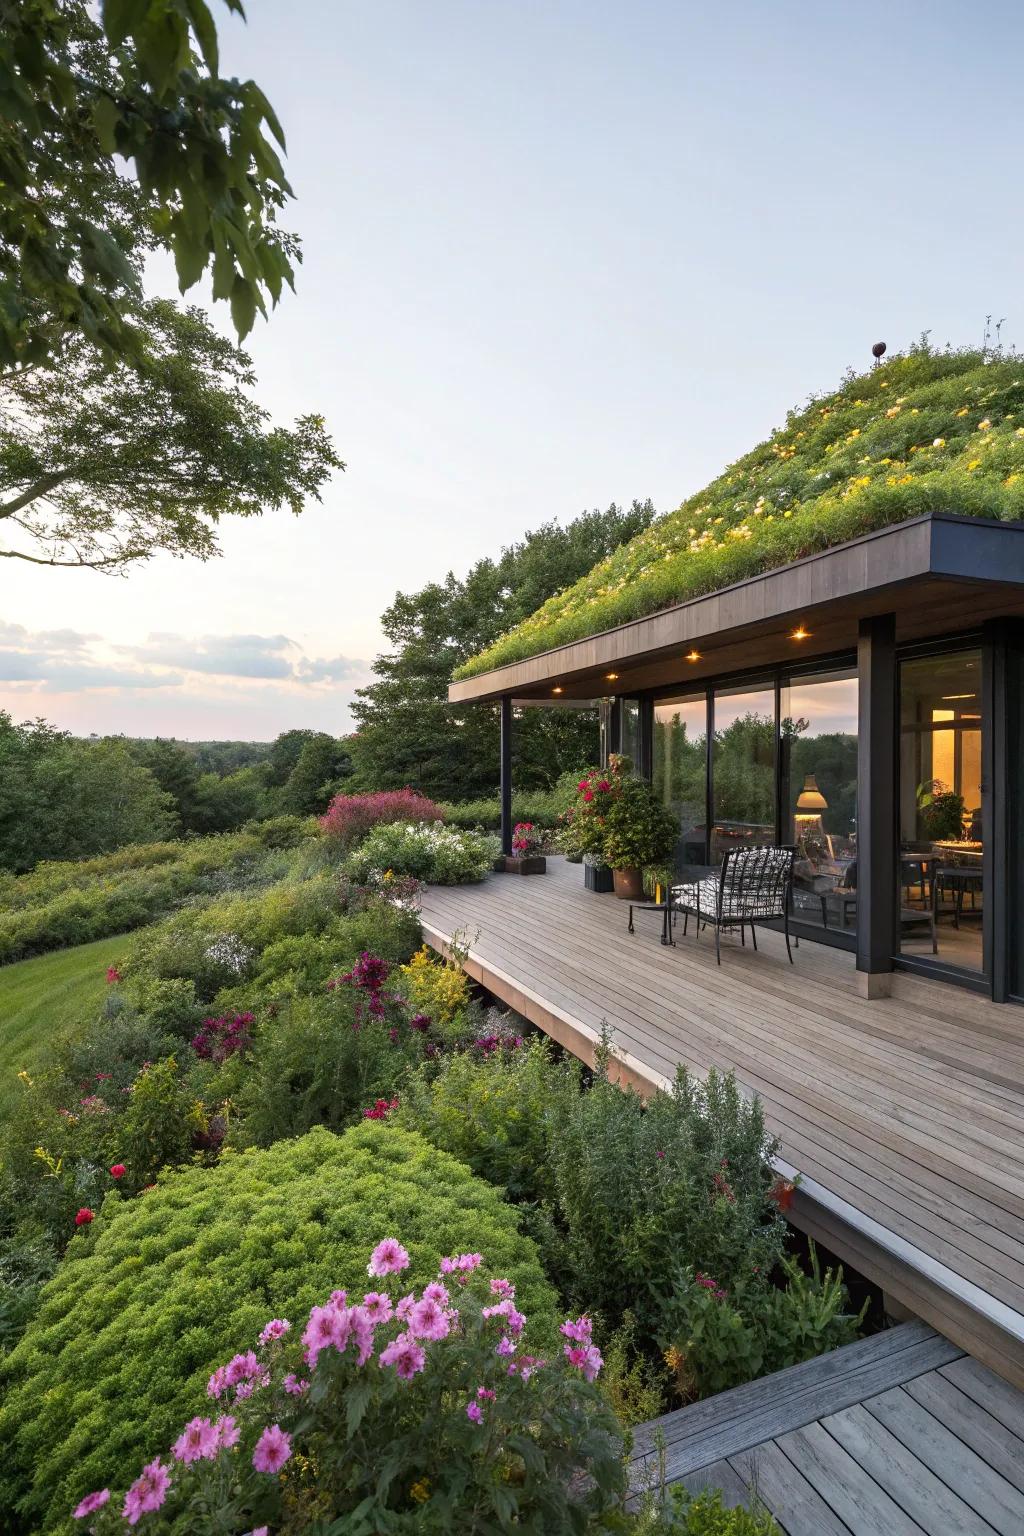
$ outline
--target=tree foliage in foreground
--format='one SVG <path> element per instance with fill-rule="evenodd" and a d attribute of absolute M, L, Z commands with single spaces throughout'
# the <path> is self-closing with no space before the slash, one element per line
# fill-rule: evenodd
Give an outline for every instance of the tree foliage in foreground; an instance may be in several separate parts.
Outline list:
<path fill-rule="evenodd" d="M 349 741 L 355 772 L 353 788 L 390 789 L 410 784 L 440 799 L 461 800 L 493 792 L 498 777 L 498 720 L 495 706 L 449 704 L 446 691 L 455 668 L 532 613 L 551 594 L 575 582 L 602 558 L 649 525 L 655 514 L 650 500 L 584 513 L 564 527 L 552 521 L 527 534 L 522 542 L 503 549 L 498 559 L 481 559 L 461 580 L 452 573 L 412 594 L 398 593 L 381 620 L 392 649 L 374 662 L 375 681 L 357 692 L 352 708 L 359 730 Z M 519 789 L 550 787 L 563 771 L 573 771 L 595 758 L 597 750 L 596 714 L 554 709 L 530 709 L 516 723 L 514 778 Z"/>
<path fill-rule="evenodd" d="M 283 151 L 285 138 L 272 108 L 255 82 L 221 77 L 216 25 L 206 0 L 105 0 L 96 8 L 78 0 L 0 0 L 0 368 L 48 362 L 69 327 L 115 356 L 134 352 L 135 338 L 126 311 L 141 298 L 141 267 L 146 248 L 160 245 L 173 253 L 183 293 L 210 268 L 214 298 L 229 300 L 236 331 L 243 338 L 268 299 L 276 305 L 284 282 L 292 283 L 298 242 L 277 228 L 274 218 L 291 192 L 273 141 Z M 241 0 L 224 0 L 229 11 L 244 16 Z M 131 174 L 119 175 L 115 155 Z"/>
<path fill-rule="evenodd" d="M 79 337 L 66 344 L 54 368 L 17 371 L 0 377 L 0 524 L 8 530 L 0 556 L 50 565 L 115 569 L 160 553 L 206 559 L 216 552 L 215 527 L 224 516 L 252 516 L 286 504 L 297 515 L 340 463 L 320 415 L 302 416 L 291 429 L 268 426 L 267 414 L 250 396 L 255 380 L 249 357 L 213 329 L 201 311 L 158 299 L 139 307 L 140 356 L 111 365 L 89 340 Z"/>

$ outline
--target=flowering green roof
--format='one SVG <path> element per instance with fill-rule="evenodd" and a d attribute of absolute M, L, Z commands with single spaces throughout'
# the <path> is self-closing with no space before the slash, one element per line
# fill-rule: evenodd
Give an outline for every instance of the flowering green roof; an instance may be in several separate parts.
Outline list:
<path fill-rule="evenodd" d="M 923 345 L 891 358 L 865 375 L 847 377 L 839 390 L 789 414 L 784 425 L 705 488 L 600 562 L 586 577 L 549 599 L 538 611 L 460 667 L 455 677 L 473 676 L 602 631 L 931 510 L 1008 520 L 1024 520 L 1024 358 L 968 350 L 936 352 Z"/>

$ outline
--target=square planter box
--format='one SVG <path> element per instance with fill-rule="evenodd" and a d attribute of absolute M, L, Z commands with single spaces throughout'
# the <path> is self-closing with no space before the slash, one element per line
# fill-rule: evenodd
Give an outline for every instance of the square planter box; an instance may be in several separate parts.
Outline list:
<path fill-rule="evenodd" d="M 586 889 L 600 893 L 610 893 L 614 890 L 613 874 L 610 868 L 585 863 L 584 868 Z"/>
<path fill-rule="evenodd" d="M 546 870 L 546 860 L 544 856 L 536 855 L 524 857 L 512 855 L 504 857 L 504 871 L 511 873 L 525 875 L 545 874 Z"/>

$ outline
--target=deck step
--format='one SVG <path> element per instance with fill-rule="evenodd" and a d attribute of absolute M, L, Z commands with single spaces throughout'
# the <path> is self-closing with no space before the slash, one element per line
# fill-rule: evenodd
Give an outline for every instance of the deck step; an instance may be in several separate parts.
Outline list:
<path fill-rule="evenodd" d="M 630 1478 L 634 1491 L 647 1487 L 653 1474 L 675 1483 L 716 1462 L 751 1449 L 961 1359 L 964 1352 L 921 1321 L 911 1321 L 650 1421 L 635 1430 Z"/>

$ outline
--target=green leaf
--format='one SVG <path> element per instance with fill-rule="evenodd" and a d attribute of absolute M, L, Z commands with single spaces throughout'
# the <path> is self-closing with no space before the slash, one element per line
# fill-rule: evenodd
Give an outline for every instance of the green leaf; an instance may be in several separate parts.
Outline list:
<path fill-rule="evenodd" d="M 116 129 L 121 120 L 121 116 L 118 106 L 112 97 L 104 95 L 97 97 L 92 109 L 92 120 L 101 148 L 108 154 L 113 154 L 117 149 Z"/>
<path fill-rule="evenodd" d="M 187 0 L 189 16 L 204 59 L 211 74 L 215 76 L 219 73 L 219 53 L 216 27 L 211 13 L 204 0 Z"/>
<path fill-rule="evenodd" d="M 230 298 L 233 324 L 241 341 L 251 330 L 254 323 L 256 310 L 256 291 L 254 285 L 240 274 L 235 279 Z"/>
<path fill-rule="evenodd" d="M 147 0 L 103 0 L 102 9 L 103 28 L 111 45 L 116 48 L 125 40 L 145 14 L 148 7 Z"/>
<path fill-rule="evenodd" d="M 373 1393 L 373 1384 L 365 1379 L 354 1384 L 346 1393 L 346 1428 L 347 1438 L 351 1440 L 363 1419 Z"/>

